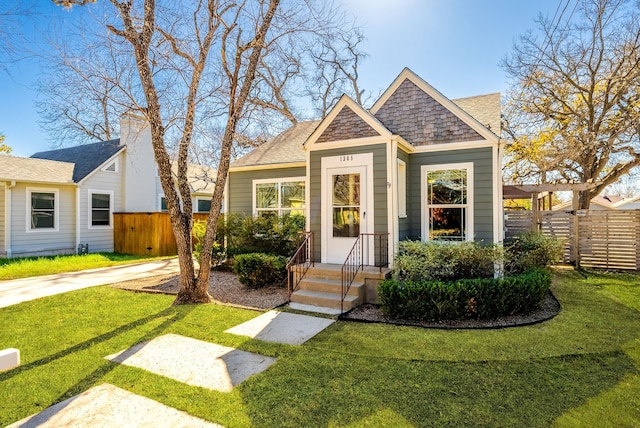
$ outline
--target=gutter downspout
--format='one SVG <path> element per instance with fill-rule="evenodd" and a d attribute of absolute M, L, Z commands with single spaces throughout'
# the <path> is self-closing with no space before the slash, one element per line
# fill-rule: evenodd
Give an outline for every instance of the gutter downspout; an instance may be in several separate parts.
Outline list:
<path fill-rule="evenodd" d="M 16 186 L 16 181 L 5 182 L 6 195 L 5 193 L 5 210 L 4 214 L 5 220 L 5 236 L 6 258 L 12 258 L 12 225 L 11 218 L 12 204 L 12 188 Z"/>
<path fill-rule="evenodd" d="M 76 205 L 75 222 L 76 226 L 75 231 L 75 244 L 74 249 L 78 249 L 81 240 L 80 231 L 80 186 L 78 185 L 76 186 L 75 205 Z"/>

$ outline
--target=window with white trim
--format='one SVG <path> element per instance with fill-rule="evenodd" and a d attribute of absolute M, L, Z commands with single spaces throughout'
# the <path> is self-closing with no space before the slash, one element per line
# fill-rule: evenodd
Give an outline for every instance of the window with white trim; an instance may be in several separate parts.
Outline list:
<path fill-rule="evenodd" d="M 113 198 L 113 191 L 103 191 L 89 190 L 88 204 L 89 210 L 89 228 L 112 227 Z"/>
<path fill-rule="evenodd" d="M 398 216 L 402 218 L 407 217 L 407 200 L 406 196 L 407 188 L 407 180 L 406 163 L 400 159 L 397 159 L 397 188 L 398 210 Z"/>
<path fill-rule="evenodd" d="M 167 203 L 166 199 L 164 196 L 160 196 L 160 211 L 163 212 L 168 212 Z"/>
<path fill-rule="evenodd" d="M 296 178 L 259 180 L 253 180 L 253 191 L 254 211 L 257 216 L 277 216 L 298 214 L 305 215 L 306 202 L 305 199 L 305 191 L 306 187 L 305 178 Z"/>
<path fill-rule="evenodd" d="M 472 232 L 473 210 L 472 206 L 473 185 L 472 178 L 473 166 L 472 163 L 437 165 L 422 166 L 424 212 L 423 210 L 423 237 L 427 240 L 456 241 L 467 241 L 473 239 Z"/>
<path fill-rule="evenodd" d="M 32 189 L 27 189 L 29 194 L 28 204 L 28 230 L 34 231 L 39 230 L 45 230 L 54 231 L 58 229 L 58 190 Z"/>

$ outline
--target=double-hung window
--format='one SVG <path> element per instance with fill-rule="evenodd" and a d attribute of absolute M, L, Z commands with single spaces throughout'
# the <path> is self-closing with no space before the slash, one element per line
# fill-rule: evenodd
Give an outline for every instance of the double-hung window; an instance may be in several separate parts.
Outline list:
<path fill-rule="evenodd" d="M 58 191 L 54 190 L 28 189 L 29 198 L 28 201 L 28 210 L 29 216 L 28 227 L 27 231 L 46 230 L 54 231 L 58 229 Z"/>
<path fill-rule="evenodd" d="M 264 217 L 273 216 L 291 215 L 296 214 L 305 215 L 306 202 L 305 201 L 305 192 L 306 186 L 304 178 L 299 177 L 295 178 L 258 180 L 253 180 L 254 190 L 253 197 L 255 215 Z"/>
<path fill-rule="evenodd" d="M 103 191 L 89 190 L 89 228 L 108 227 L 112 227 L 113 197 L 113 191 Z"/>
<path fill-rule="evenodd" d="M 461 163 L 459 164 L 437 165 L 428 165 L 422 166 L 423 223 L 423 239 L 428 240 L 457 241 L 467 241 L 473 239 L 473 163 Z"/>

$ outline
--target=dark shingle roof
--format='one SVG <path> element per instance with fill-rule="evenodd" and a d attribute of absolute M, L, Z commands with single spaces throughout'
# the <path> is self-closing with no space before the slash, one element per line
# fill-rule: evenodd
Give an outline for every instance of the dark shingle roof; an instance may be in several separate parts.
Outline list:
<path fill-rule="evenodd" d="M 234 162 L 231 167 L 235 167 L 261 165 L 297 162 L 304 162 L 306 159 L 302 145 L 313 132 L 319 124 L 320 120 L 299 122 L 268 141 L 262 144 L 252 151 Z"/>
<path fill-rule="evenodd" d="M 35 153 L 31 158 L 44 159 L 64 162 L 75 163 L 73 174 L 73 181 L 77 183 L 83 179 L 102 164 L 125 147 L 120 145 L 120 138 L 108 141 L 83 145 L 55 150 Z"/>

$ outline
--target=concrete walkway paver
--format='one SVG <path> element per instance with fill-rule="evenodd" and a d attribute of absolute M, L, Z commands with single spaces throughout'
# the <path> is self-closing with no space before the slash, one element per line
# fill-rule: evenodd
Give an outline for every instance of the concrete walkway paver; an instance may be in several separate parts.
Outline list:
<path fill-rule="evenodd" d="M 102 384 L 91 388 L 83 393 L 62 402 L 56 404 L 38 413 L 8 426 L 7 428 L 44 428 L 75 427 L 108 428 L 119 427 L 190 428 L 218 428 L 222 426 L 193 416 L 145 397 L 132 393 L 109 384 Z"/>
<path fill-rule="evenodd" d="M 191 385 L 228 393 L 235 386 L 254 374 L 262 372 L 275 362 L 275 358 L 248 352 L 175 334 L 166 334 L 105 358 L 112 361 L 140 368 Z"/>
<path fill-rule="evenodd" d="M 261 315 L 255 318 L 225 331 L 227 333 L 251 337 L 263 341 L 294 345 L 299 345 L 305 342 L 335 322 L 335 320 L 317 317 L 283 312 L 272 310 Z"/>
<path fill-rule="evenodd" d="M 94 286 L 103 285 L 151 276 L 169 274 L 179 274 L 179 266 L 177 258 L 171 258 L 146 262 L 73 272 L 4 281 L 0 281 L 0 308 L 43 297 Z"/>

